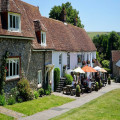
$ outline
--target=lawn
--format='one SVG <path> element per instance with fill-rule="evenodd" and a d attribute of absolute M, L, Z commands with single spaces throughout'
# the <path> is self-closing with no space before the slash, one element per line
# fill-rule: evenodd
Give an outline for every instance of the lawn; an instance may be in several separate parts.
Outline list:
<path fill-rule="evenodd" d="M 5 107 L 12 110 L 22 113 L 29 116 L 30 115 L 32 115 L 38 112 L 43 111 L 49 109 L 53 107 L 59 106 L 69 102 L 73 101 L 74 99 L 63 97 L 56 96 L 54 95 L 50 95 L 52 96 L 47 96 L 40 98 L 34 100 L 21 103 L 19 103 L 12 105 L 6 105 Z"/>
<path fill-rule="evenodd" d="M 110 33 L 108 32 L 87 32 L 87 33 L 92 40 L 94 36 L 105 34 L 108 35 Z"/>
<path fill-rule="evenodd" d="M 14 118 L 9 116 L 7 116 L 3 114 L 0 113 L 0 120 L 14 120 Z"/>
<path fill-rule="evenodd" d="M 78 108 L 70 110 L 71 111 L 66 112 L 66 113 L 52 119 L 53 120 L 120 120 L 120 89 L 115 89 L 117 90 L 114 90 L 94 100 L 93 100 L 90 102 Z"/>

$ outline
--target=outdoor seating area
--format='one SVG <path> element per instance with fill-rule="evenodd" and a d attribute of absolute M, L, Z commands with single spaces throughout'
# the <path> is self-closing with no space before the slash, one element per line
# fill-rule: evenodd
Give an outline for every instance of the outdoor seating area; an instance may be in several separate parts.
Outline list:
<path fill-rule="evenodd" d="M 91 93 L 93 91 L 97 91 L 103 87 L 105 87 L 107 83 L 107 78 L 108 80 L 107 75 L 108 77 L 107 72 L 104 68 L 101 68 L 98 66 L 94 68 L 91 67 L 86 65 L 87 66 L 85 66 L 82 68 L 79 67 L 73 70 L 72 69 L 70 74 L 72 75 L 73 79 L 73 80 L 71 85 L 65 85 L 63 88 L 63 94 L 74 96 L 72 95 L 76 95 L 76 86 L 80 85 L 79 86 L 80 90 L 80 94 L 89 93 Z"/>

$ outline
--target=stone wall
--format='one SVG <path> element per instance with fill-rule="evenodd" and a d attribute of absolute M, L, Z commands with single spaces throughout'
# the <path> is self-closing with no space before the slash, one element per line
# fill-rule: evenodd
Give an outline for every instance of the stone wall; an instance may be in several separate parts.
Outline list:
<path fill-rule="evenodd" d="M 1 66 L 1 61 L 2 57 L 5 53 L 7 50 L 10 54 L 10 56 L 20 56 L 21 58 L 21 72 L 23 73 L 24 77 L 26 77 L 30 82 L 31 87 L 34 89 L 38 88 L 37 87 L 38 75 L 38 70 L 42 70 L 43 76 L 43 82 L 45 78 L 44 73 L 45 68 L 45 64 L 52 63 L 52 52 L 36 52 L 32 51 L 32 47 L 31 45 L 32 41 L 28 40 L 24 40 L 10 39 L 0 39 L 0 68 Z M 8 92 L 10 91 L 10 89 L 15 87 L 18 81 L 19 80 L 13 80 L 15 81 L 11 80 L 13 81 L 8 81 L 6 82 L 5 91 Z"/>

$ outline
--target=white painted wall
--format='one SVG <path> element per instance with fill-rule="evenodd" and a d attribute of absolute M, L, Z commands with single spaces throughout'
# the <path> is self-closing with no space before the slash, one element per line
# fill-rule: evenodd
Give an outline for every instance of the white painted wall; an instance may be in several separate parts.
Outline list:
<path fill-rule="evenodd" d="M 85 58 L 85 61 L 87 61 L 87 54 L 90 56 L 88 57 L 90 61 L 90 62 L 89 66 L 93 67 L 92 59 L 96 59 L 96 52 L 82 52 L 84 53 L 78 52 L 70 52 L 70 69 L 74 69 L 76 67 L 80 66 L 81 68 L 82 64 L 78 64 L 77 61 L 78 63 L 77 59 L 77 55 L 79 55 L 84 54 Z M 62 74 L 63 68 L 64 67 L 62 66 L 67 65 L 67 52 L 59 51 L 53 51 L 52 56 L 52 64 L 54 64 L 56 69 L 57 66 L 60 70 L 61 71 L 61 75 L 60 73 L 61 77 L 63 73 Z M 62 54 L 62 63 L 60 66 L 59 61 L 59 55 Z"/>

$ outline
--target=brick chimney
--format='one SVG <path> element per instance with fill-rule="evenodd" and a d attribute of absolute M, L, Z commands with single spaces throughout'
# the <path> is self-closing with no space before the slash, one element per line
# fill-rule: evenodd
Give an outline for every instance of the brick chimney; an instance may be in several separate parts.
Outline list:
<path fill-rule="evenodd" d="M 0 0 L 0 12 L 7 12 L 9 9 L 9 0 Z"/>
<path fill-rule="evenodd" d="M 74 17 L 74 26 L 77 26 L 77 15 L 75 19 Z"/>
<path fill-rule="evenodd" d="M 66 22 L 66 16 L 67 14 L 64 7 L 61 13 L 61 20 L 62 22 Z"/>
<path fill-rule="evenodd" d="M 41 27 L 40 20 L 36 20 L 32 22 L 34 22 L 35 33 L 37 38 L 38 43 L 41 43 Z"/>

